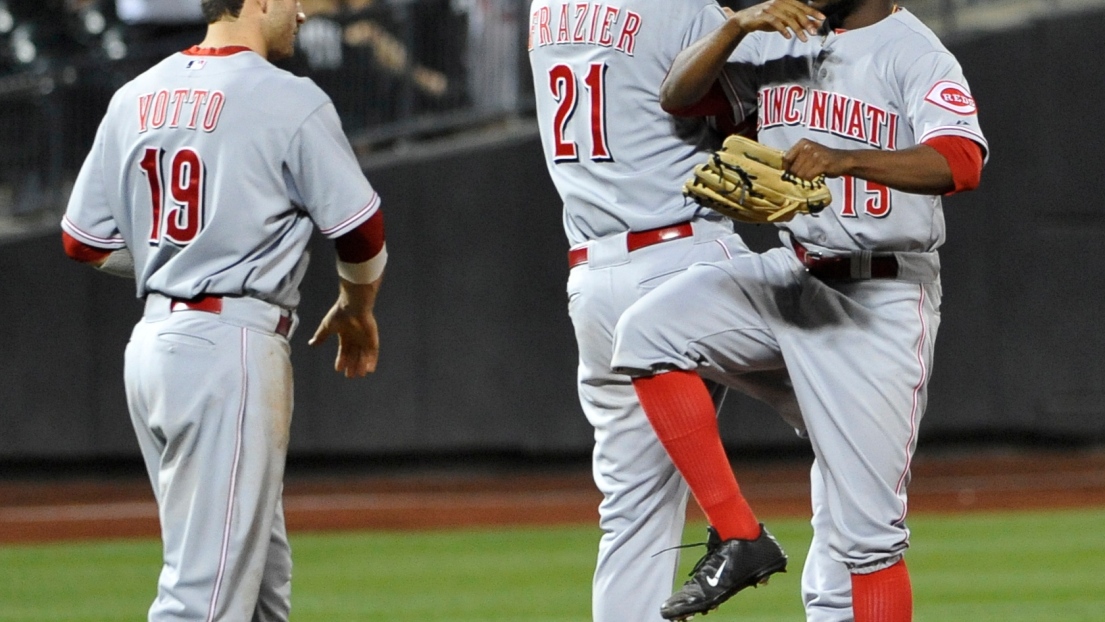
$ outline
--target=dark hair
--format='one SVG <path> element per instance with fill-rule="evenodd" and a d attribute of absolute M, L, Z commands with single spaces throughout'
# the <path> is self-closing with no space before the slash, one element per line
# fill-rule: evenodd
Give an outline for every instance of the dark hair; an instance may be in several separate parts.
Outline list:
<path fill-rule="evenodd" d="M 213 23 L 228 15 L 234 18 L 238 17 L 245 0 L 202 0 L 201 4 L 203 15 L 208 23 Z"/>

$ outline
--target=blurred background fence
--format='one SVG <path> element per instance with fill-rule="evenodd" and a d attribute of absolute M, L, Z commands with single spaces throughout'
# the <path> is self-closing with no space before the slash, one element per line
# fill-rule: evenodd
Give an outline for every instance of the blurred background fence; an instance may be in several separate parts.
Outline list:
<path fill-rule="evenodd" d="M 527 119 L 533 115 L 533 94 L 526 53 L 528 0 L 303 0 L 308 19 L 299 35 L 297 56 L 282 64 L 289 70 L 312 78 L 333 97 L 354 147 L 362 154 L 508 119 Z M 204 31 L 196 0 L 0 0 L 0 238 L 54 227 L 97 124 L 114 90 L 166 55 L 198 42 Z M 904 4 L 951 42 L 1036 20 L 1105 5 L 1105 0 L 904 0 Z M 726 0 L 722 3 L 738 9 L 750 0 Z"/>
<path fill-rule="evenodd" d="M 392 261 L 379 313 L 385 344 L 380 370 L 368 381 L 351 384 L 333 375 L 332 352 L 305 348 L 305 337 L 333 297 L 332 246 L 318 239 L 301 309 L 306 327 L 295 337 L 296 405 L 292 454 L 359 454 L 494 451 L 587 453 L 593 433 L 579 411 L 574 385 L 575 347 L 564 306 L 564 242 L 558 198 L 548 178 L 536 130 L 526 47 L 528 4 L 521 0 L 303 0 L 308 15 L 287 70 L 313 78 L 331 95 L 369 178 L 385 199 Z M 1105 26 L 1105 0 L 903 0 L 904 4 L 937 30 L 965 67 L 993 153 L 980 190 L 947 200 L 949 240 L 944 249 L 944 319 L 922 441 L 1105 442 L 1105 256 L 1090 250 L 1105 242 L 1105 205 L 1086 191 L 1105 160 L 1104 66 L 1097 62 L 1099 33 Z M 58 223 L 75 176 L 113 91 L 156 61 L 203 38 L 195 0 L 0 0 L 0 308 L 6 317 L 0 348 L 0 459 L 137 455 L 122 393 L 122 347 L 139 312 L 132 284 L 73 266 L 60 252 Z M 745 447 L 795 447 L 801 444 L 768 410 L 737 395 L 728 401 L 722 430 L 727 442 Z M 772 229 L 741 230 L 753 246 L 772 244 Z"/>
<path fill-rule="evenodd" d="M 281 65 L 289 70 L 312 78 L 331 95 L 353 143 L 360 153 L 389 148 L 397 141 L 417 140 L 530 113 L 533 99 L 525 54 L 524 0 L 305 0 L 302 5 L 309 18 L 298 35 L 296 56 Z M 113 91 L 165 56 L 199 42 L 205 29 L 198 11 L 199 1 L 0 0 L 0 237 L 55 226 L 71 184 Z"/>

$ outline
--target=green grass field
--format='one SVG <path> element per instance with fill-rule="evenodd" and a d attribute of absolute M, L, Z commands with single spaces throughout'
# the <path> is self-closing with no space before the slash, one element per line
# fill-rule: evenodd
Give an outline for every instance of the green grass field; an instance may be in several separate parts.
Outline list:
<path fill-rule="evenodd" d="M 540 622 L 586 622 L 589 618 L 589 590 L 597 527 L 572 527 L 396 533 L 335 533 L 294 535 L 292 541 L 296 566 L 292 618 L 295 622 L 411 621 L 466 622 L 513 621 Z M 908 558 L 913 578 L 917 622 L 1100 622 L 1105 620 L 1105 509 L 1077 511 L 913 517 L 913 546 Z M 158 542 L 146 540 L 0 547 L 0 622 L 115 622 L 144 620 L 160 564 Z M 769 520 L 773 532 L 791 555 L 791 572 L 774 577 L 769 586 L 742 593 L 704 620 L 754 622 L 803 621 L 799 595 L 799 575 L 809 537 L 808 523 L 800 520 Z M 688 532 L 687 541 L 701 541 L 704 527 L 695 524 Z M 689 549 L 683 556 L 687 570 L 701 549 Z"/>

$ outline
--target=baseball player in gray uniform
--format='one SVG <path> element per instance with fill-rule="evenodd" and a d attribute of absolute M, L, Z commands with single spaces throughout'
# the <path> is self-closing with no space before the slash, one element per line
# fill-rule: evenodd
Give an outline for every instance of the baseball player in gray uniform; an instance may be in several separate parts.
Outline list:
<path fill-rule="evenodd" d="M 149 621 L 286 621 L 290 610 L 291 557 L 284 524 L 281 494 L 293 401 L 289 340 L 297 322 L 298 288 L 307 266 L 306 246 L 315 226 L 337 243 L 340 296 L 310 342 L 315 345 L 335 334 L 339 341 L 336 371 L 357 378 L 376 369 L 379 338 L 373 310 L 386 258 L 380 200 L 360 170 L 329 98 L 311 82 L 277 69 L 268 60 L 289 56 L 302 15 L 295 0 L 203 0 L 202 7 L 210 26 L 201 45 L 173 55 L 121 88 L 112 100 L 76 182 L 62 225 L 65 248 L 71 257 L 116 275 L 133 277 L 146 309 L 125 350 L 125 383 L 129 409 L 158 505 L 164 553 L 157 595 L 149 611 Z"/>
<path fill-rule="evenodd" d="M 787 151 L 784 161 L 792 174 L 808 180 L 826 174 L 834 198 L 831 207 L 817 215 L 801 215 L 780 227 L 784 246 L 761 254 L 738 254 L 725 261 L 699 264 L 671 279 L 624 313 L 614 335 L 613 369 L 633 375 L 638 396 L 657 433 L 697 497 L 719 499 L 704 506 L 712 526 L 727 525 L 740 513 L 739 492 L 717 435 L 712 405 L 701 377 L 719 380 L 752 370 L 787 368 L 816 457 L 812 473 L 814 538 L 801 582 L 808 621 L 902 622 L 912 619 L 912 592 L 903 556 L 909 544 L 906 490 L 933 361 L 933 346 L 940 319 L 939 248 L 946 238 L 940 196 L 977 187 L 988 148 L 979 126 L 975 104 L 957 60 L 917 18 L 886 0 L 773 0 L 730 15 L 726 22 L 679 55 L 662 87 L 661 101 L 669 111 L 731 109 L 738 124 L 754 120 L 760 142 Z M 720 528 L 695 576 L 665 604 L 666 617 L 681 619 L 713 608 L 747 584 L 737 570 L 760 563 L 746 555 L 752 545 Z"/>
<path fill-rule="evenodd" d="M 654 435 L 636 397 L 629 377 L 611 370 L 613 328 L 622 312 L 645 294 L 695 262 L 714 261 L 750 253 L 727 220 L 684 199 L 678 188 L 709 148 L 719 146 L 719 136 L 700 120 L 675 118 L 661 110 L 658 94 L 661 82 L 678 52 L 724 22 L 725 14 L 713 0 L 622 0 L 611 3 L 561 0 L 533 0 L 530 11 L 528 51 L 533 71 L 538 122 L 549 173 L 564 203 L 563 222 L 569 242 L 568 308 L 579 348 L 578 389 L 582 409 L 595 430 L 592 473 L 604 498 L 599 509 L 602 532 L 593 582 L 592 618 L 597 622 L 659 621 L 659 606 L 672 589 L 678 554 L 654 555 L 681 542 L 687 488 Z M 780 375 L 766 375 L 739 388 L 786 411 L 790 392 L 780 388 Z M 760 532 L 753 518 L 743 527 Z"/>

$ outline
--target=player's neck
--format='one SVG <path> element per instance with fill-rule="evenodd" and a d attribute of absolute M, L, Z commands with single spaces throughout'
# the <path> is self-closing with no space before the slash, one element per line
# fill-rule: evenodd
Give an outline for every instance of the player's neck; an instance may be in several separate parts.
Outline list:
<path fill-rule="evenodd" d="M 872 25 L 884 19 L 893 13 L 896 5 L 892 0 L 861 0 L 854 10 L 843 20 L 840 27 L 846 30 L 853 30 Z"/>
<path fill-rule="evenodd" d="M 243 46 L 249 48 L 263 57 L 267 57 L 268 48 L 263 37 L 258 30 L 239 20 L 232 21 L 222 21 L 209 24 L 205 38 L 198 46 L 202 48 L 222 48 L 234 46 Z"/>

